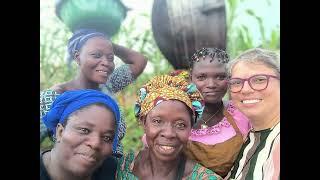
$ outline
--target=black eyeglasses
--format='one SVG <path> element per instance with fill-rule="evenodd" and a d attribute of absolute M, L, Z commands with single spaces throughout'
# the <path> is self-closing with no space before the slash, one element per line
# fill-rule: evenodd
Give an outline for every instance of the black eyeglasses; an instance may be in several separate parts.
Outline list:
<path fill-rule="evenodd" d="M 272 75 L 260 74 L 256 74 L 258 75 L 255 75 L 245 79 L 239 78 L 232 78 L 228 80 L 229 88 L 230 91 L 234 93 L 240 92 L 242 89 L 244 85 L 245 81 L 248 81 L 249 86 L 254 90 L 260 91 L 266 89 L 268 86 L 269 80 L 271 77 L 276 79 L 280 79 L 279 77 Z"/>

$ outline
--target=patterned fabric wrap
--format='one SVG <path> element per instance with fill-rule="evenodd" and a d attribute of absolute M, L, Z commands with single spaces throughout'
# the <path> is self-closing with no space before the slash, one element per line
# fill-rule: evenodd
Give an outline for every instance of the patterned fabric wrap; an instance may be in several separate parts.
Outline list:
<path fill-rule="evenodd" d="M 68 52 L 67 60 L 70 62 L 73 59 L 76 52 L 80 51 L 81 48 L 90 38 L 98 36 L 104 37 L 107 39 L 108 39 L 106 35 L 102 33 L 92 29 L 79 29 L 81 30 L 77 30 L 69 40 L 67 48 Z"/>
<path fill-rule="evenodd" d="M 136 117 L 144 116 L 157 105 L 163 101 L 170 100 L 179 100 L 185 103 L 192 111 L 196 120 L 201 116 L 204 106 L 204 102 L 202 97 L 200 93 L 196 88 L 195 84 L 189 84 L 185 78 L 179 76 L 161 75 L 153 78 L 138 91 L 138 99 L 136 102 L 134 110 Z"/>
<path fill-rule="evenodd" d="M 116 177 L 117 180 L 136 180 L 140 179 L 133 173 L 134 166 L 138 155 L 142 151 L 135 153 L 131 150 L 127 154 L 118 159 Z M 196 163 L 193 168 L 191 172 L 183 177 L 182 176 L 182 180 L 204 180 L 202 179 L 209 180 L 222 180 L 222 178 L 217 174 L 211 170 L 206 168 L 200 164 Z"/>
<path fill-rule="evenodd" d="M 119 92 L 129 85 L 129 84 L 133 83 L 135 79 L 130 68 L 129 64 L 124 64 L 117 68 L 116 68 L 110 76 L 105 86 L 108 90 L 109 91 L 114 94 Z"/>
<path fill-rule="evenodd" d="M 179 76 L 187 80 L 188 82 L 189 78 L 189 71 L 182 69 L 177 69 L 179 70 L 175 70 L 169 73 L 170 76 Z"/>

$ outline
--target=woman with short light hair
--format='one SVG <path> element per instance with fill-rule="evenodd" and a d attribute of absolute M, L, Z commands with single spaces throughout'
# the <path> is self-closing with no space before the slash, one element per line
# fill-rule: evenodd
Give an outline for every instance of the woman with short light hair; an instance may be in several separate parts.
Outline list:
<path fill-rule="evenodd" d="M 275 53 L 266 49 L 255 48 L 245 52 L 229 63 L 228 70 L 230 77 L 228 82 L 231 98 L 235 106 L 248 117 L 252 125 L 252 127 L 246 141 L 242 147 L 235 163 L 231 171 L 228 175 L 226 179 L 262 179 L 266 180 L 273 179 L 279 179 L 280 173 L 280 73 L 279 56 Z"/>

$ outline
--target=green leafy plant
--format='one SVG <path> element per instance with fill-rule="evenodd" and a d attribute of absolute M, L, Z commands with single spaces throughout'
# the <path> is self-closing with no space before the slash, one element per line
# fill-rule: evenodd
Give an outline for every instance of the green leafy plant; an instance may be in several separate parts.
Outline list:
<path fill-rule="evenodd" d="M 247 26 L 243 24 L 236 26 L 237 17 L 239 16 L 240 12 L 239 8 L 240 4 L 245 2 L 247 0 L 226 0 L 227 24 L 227 48 L 228 52 L 232 58 L 236 56 L 240 53 L 246 50 L 251 48 L 258 47 L 274 50 L 279 50 L 280 46 L 280 36 L 279 27 L 273 28 L 270 34 L 266 34 L 266 29 L 263 18 L 259 17 L 256 13 L 254 9 L 245 9 L 245 13 L 248 18 L 253 18 L 256 22 L 259 28 L 259 32 L 261 37 L 261 43 L 256 46 L 253 42 L 253 36 L 250 31 L 250 30 Z M 271 5 L 271 0 L 266 1 L 268 5 Z"/>

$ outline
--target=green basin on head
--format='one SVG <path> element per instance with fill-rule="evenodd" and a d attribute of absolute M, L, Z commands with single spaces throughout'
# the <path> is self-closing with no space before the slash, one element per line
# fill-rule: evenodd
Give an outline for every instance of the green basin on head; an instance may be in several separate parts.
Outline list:
<path fill-rule="evenodd" d="M 79 29 L 84 28 L 89 28 L 98 30 L 103 32 L 109 36 L 113 36 L 119 29 L 122 22 L 126 16 L 127 9 L 120 0 L 56 0 L 56 14 L 63 23 L 65 23 L 68 28 L 73 32 Z"/>

